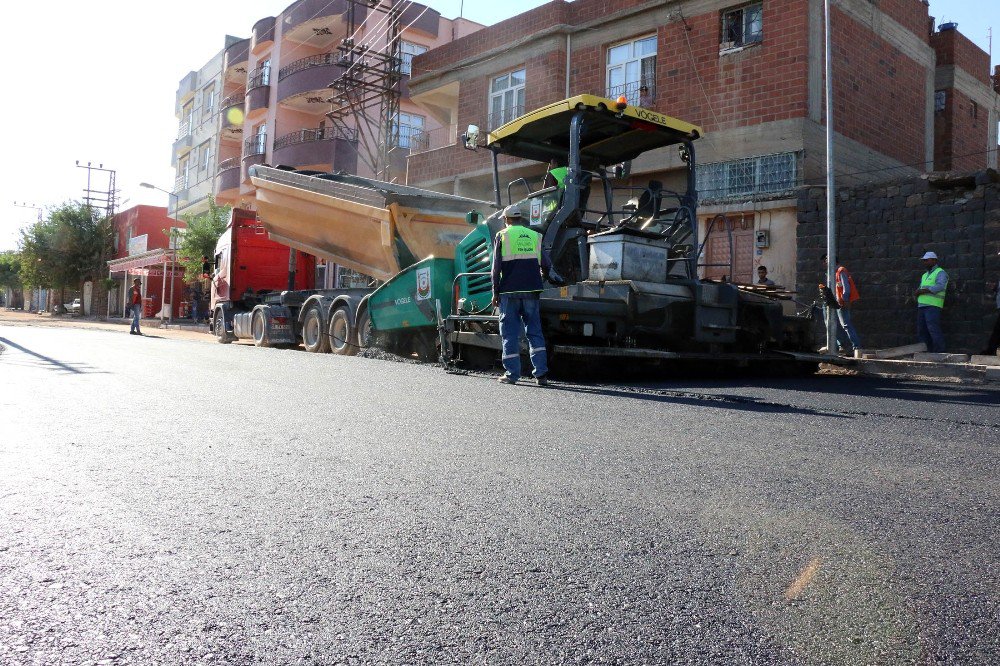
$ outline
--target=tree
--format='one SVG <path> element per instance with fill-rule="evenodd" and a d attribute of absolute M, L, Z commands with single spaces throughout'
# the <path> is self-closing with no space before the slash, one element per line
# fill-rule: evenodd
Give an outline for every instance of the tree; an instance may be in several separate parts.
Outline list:
<path fill-rule="evenodd" d="M 0 288 L 8 288 L 13 290 L 20 289 L 22 285 L 20 256 L 16 252 L 10 251 L 4 251 L 0 253 Z"/>
<path fill-rule="evenodd" d="M 231 207 L 224 205 L 217 205 L 213 198 L 209 198 L 209 210 L 197 215 L 185 215 L 186 228 L 171 232 L 174 238 L 179 239 L 177 243 L 179 262 L 183 267 L 185 280 L 191 282 L 199 280 L 202 274 L 202 257 L 213 258 L 217 241 L 228 225 Z"/>
<path fill-rule="evenodd" d="M 22 230 L 20 241 L 21 269 L 23 283 L 35 286 L 60 289 L 63 293 L 67 287 L 77 287 L 85 279 L 104 271 L 104 261 L 111 255 L 113 244 L 113 228 L 110 218 L 100 216 L 97 210 L 78 202 L 68 202 L 50 211 L 48 217 Z"/>

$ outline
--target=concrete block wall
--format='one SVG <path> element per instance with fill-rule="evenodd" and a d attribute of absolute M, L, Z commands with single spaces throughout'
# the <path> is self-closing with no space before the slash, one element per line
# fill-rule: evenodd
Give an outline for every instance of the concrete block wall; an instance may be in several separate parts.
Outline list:
<path fill-rule="evenodd" d="M 916 302 L 914 296 L 923 268 L 920 258 L 928 250 L 936 252 L 950 277 L 943 320 L 948 352 L 977 353 L 985 343 L 997 310 L 986 284 L 1000 278 L 1000 180 L 994 170 L 968 174 L 957 186 L 937 187 L 927 177 L 838 190 L 837 207 L 839 261 L 851 271 L 861 297 L 854 310 L 854 320 L 866 348 L 886 348 L 916 342 Z M 819 259 L 826 250 L 826 189 L 812 186 L 800 190 L 798 199 L 797 260 L 797 291 L 801 300 L 812 301 L 817 293 L 817 283 L 825 281 L 825 268 Z"/>

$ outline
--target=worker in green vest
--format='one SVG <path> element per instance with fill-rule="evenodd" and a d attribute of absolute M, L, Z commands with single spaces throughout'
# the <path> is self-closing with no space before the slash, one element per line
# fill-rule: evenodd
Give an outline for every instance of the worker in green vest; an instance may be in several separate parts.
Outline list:
<path fill-rule="evenodd" d="M 569 169 L 556 158 L 551 158 L 546 175 L 543 181 L 543 189 L 555 186 L 561 189 L 565 187 L 565 179 Z"/>
<path fill-rule="evenodd" d="M 922 260 L 926 269 L 921 278 L 919 287 L 915 292 L 918 308 L 917 328 L 920 341 L 925 343 L 929 351 L 936 353 L 943 353 L 945 348 L 943 332 L 941 326 L 941 313 L 944 306 L 948 279 L 948 275 L 938 264 L 938 258 L 935 252 L 928 251 L 923 255 Z"/>

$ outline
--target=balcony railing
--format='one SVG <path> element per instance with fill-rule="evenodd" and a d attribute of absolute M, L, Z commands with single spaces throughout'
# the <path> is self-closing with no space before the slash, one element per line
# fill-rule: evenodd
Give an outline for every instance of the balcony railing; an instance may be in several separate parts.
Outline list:
<path fill-rule="evenodd" d="M 222 100 L 219 106 L 220 112 L 225 110 L 233 106 L 241 106 L 245 103 L 246 90 L 242 90 L 229 96 Z"/>
<path fill-rule="evenodd" d="M 300 59 L 289 64 L 279 70 L 278 79 L 279 81 L 293 74 L 313 67 L 337 64 L 348 64 L 344 59 L 339 53 L 327 53 L 310 56 Z"/>
<path fill-rule="evenodd" d="M 179 125 L 177 136 L 177 139 L 183 139 L 191 134 L 191 122 L 186 120 Z"/>
<path fill-rule="evenodd" d="M 244 157 L 255 155 L 264 155 L 266 152 L 266 144 L 267 136 L 258 134 L 247 139 L 244 143 Z"/>
<path fill-rule="evenodd" d="M 175 185 L 173 191 L 175 193 L 180 192 L 187 189 L 189 184 L 189 175 L 185 173 L 175 178 Z"/>
<path fill-rule="evenodd" d="M 420 153 L 453 145 L 457 142 L 457 124 L 431 130 L 421 130 L 412 132 L 409 136 L 409 144 L 410 154 Z"/>
<path fill-rule="evenodd" d="M 495 129 L 523 115 L 525 111 L 524 105 L 518 105 L 505 108 L 498 112 L 490 114 L 487 119 L 487 125 L 489 130 Z"/>
<path fill-rule="evenodd" d="M 231 168 L 237 168 L 241 166 L 239 157 L 233 157 L 220 161 L 217 169 L 217 173 L 221 173 L 221 172 Z"/>
<path fill-rule="evenodd" d="M 303 129 L 282 136 L 277 138 L 274 143 L 274 150 L 276 151 L 288 146 L 306 142 L 337 139 L 342 139 L 353 142 L 357 142 L 357 136 L 356 131 L 352 128 L 345 128 L 343 129 L 332 127 L 322 127 L 320 128 Z"/>
<path fill-rule="evenodd" d="M 257 68 L 251 72 L 248 79 L 247 89 L 258 87 L 270 85 L 270 78 L 271 68 L 269 64 L 265 66 Z"/>
<path fill-rule="evenodd" d="M 656 96 L 656 88 L 654 83 L 645 81 L 636 81 L 614 86 L 608 87 L 601 93 L 608 98 L 614 100 L 623 95 L 627 98 L 629 104 L 646 108 L 654 106 Z M 643 86 L 648 90 L 642 91 Z"/>

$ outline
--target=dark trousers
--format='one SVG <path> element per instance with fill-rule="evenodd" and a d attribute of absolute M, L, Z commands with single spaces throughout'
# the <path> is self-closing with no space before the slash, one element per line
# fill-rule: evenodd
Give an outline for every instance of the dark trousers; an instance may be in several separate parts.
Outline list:
<path fill-rule="evenodd" d="M 942 308 L 933 306 L 918 307 L 918 316 L 917 327 L 919 340 L 925 343 L 929 352 L 942 353 L 945 351 L 945 346 L 943 332 L 941 326 L 941 318 Z"/>

